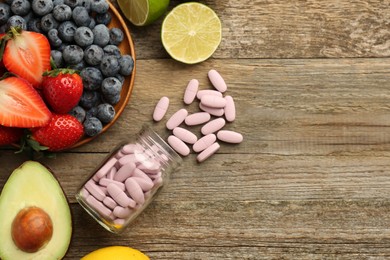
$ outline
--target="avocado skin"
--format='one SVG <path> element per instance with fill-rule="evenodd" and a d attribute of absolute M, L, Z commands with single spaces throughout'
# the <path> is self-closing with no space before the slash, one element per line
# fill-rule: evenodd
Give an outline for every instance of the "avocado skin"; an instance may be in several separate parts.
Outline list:
<path fill-rule="evenodd" d="M 72 237 L 72 216 L 68 201 L 62 188 L 56 177 L 49 168 L 38 162 L 34 161 L 26 161 L 12 172 L 5 184 L 0 195 L 0 235 L 1 239 L 0 248 L 0 259 L 5 260 L 13 260 L 17 259 L 26 260 L 45 260 L 62 259 L 67 253 Z M 11 227 L 14 219 L 18 212 L 24 208 L 31 206 L 41 207 L 50 217 L 53 223 L 53 235 L 49 243 L 35 253 L 26 253 L 17 248 L 11 237 Z"/>

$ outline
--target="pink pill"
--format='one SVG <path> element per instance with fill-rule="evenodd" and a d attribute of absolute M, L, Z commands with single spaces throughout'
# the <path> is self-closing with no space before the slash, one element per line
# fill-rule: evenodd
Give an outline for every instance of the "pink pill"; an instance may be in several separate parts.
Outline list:
<path fill-rule="evenodd" d="M 189 155 L 190 151 L 189 147 L 181 140 L 175 136 L 174 135 L 170 135 L 167 140 L 170 146 L 178 153 L 183 156 L 185 156 Z"/>
<path fill-rule="evenodd" d="M 125 145 L 121 148 L 121 152 L 124 154 L 132 154 L 138 149 L 140 149 L 134 144 L 127 144 Z"/>
<path fill-rule="evenodd" d="M 106 187 L 110 184 L 112 183 L 113 184 L 117 185 L 121 190 L 125 191 L 125 187 L 124 183 L 120 182 L 110 179 L 107 178 L 103 178 L 99 180 L 99 185 Z"/>
<path fill-rule="evenodd" d="M 180 109 L 172 115 L 169 119 L 166 124 L 166 127 L 170 130 L 178 126 L 184 121 L 188 114 L 188 111 L 185 109 Z"/>
<path fill-rule="evenodd" d="M 201 99 L 201 103 L 205 106 L 216 108 L 224 108 L 226 104 L 226 102 L 225 98 L 221 97 L 219 97 L 211 95 L 203 95 Z"/>
<path fill-rule="evenodd" d="M 204 161 L 214 154 L 220 147 L 220 145 L 216 142 L 210 146 L 208 147 L 199 154 L 198 153 L 197 160 L 198 162 L 202 162 Z"/>
<path fill-rule="evenodd" d="M 199 83 L 199 81 L 195 79 L 192 79 L 188 84 L 184 94 L 184 103 L 189 105 L 190 104 L 192 103 L 195 98 L 197 94 Z"/>
<path fill-rule="evenodd" d="M 114 157 L 119 160 L 121 158 L 125 155 L 122 151 L 118 151 L 115 155 Z"/>
<path fill-rule="evenodd" d="M 114 201 L 118 204 L 123 207 L 129 207 L 127 206 L 134 207 L 136 203 L 136 202 L 127 196 L 125 192 L 120 189 L 119 187 L 114 184 L 109 184 L 107 187 L 108 194 L 109 194 Z"/>
<path fill-rule="evenodd" d="M 225 119 L 222 118 L 218 118 L 211 121 L 206 124 L 201 128 L 201 132 L 203 135 L 207 135 L 215 132 L 219 130 L 224 127 L 226 123 Z"/>
<path fill-rule="evenodd" d="M 219 91 L 222 93 L 226 91 L 227 90 L 227 86 L 224 80 L 220 74 L 215 70 L 213 69 L 209 71 L 208 74 L 209 79 L 214 87 Z"/>
<path fill-rule="evenodd" d="M 99 213 L 105 217 L 108 218 L 110 218 L 112 211 L 108 208 L 101 202 L 97 200 L 93 196 L 89 196 L 86 200 L 87 203 Z"/>
<path fill-rule="evenodd" d="M 185 124 L 189 126 L 198 125 L 202 124 L 210 120 L 211 117 L 209 113 L 205 112 L 198 112 L 187 116 L 185 119 Z"/>
<path fill-rule="evenodd" d="M 89 180 L 84 186 L 87 191 L 94 197 L 98 200 L 101 201 L 106 197 L 105 193 L 101 190 L 99 186 L 95 184 L 92 180 Z"/>
<path fill-rule="evenodd" d="M 146 178 L 134 177 L 129 177 L 134 180 L 135 180 L 144 192 L 146 192 L 153 188 L 154 185 L 152 180 L 150 178 L 144 179 Z"/>
<path fill-rule="evenodd" d="M 105 197 L 103 201 L 103 204 L 108 207 L 108 208 L 113 209 L 117 206 L 118 206 L 116 202 L 110 197 Z"/>
<path fill-rule="evenodd" d="M 221 92 L 214 90 L 199 90 L 197 93 L 197 97 L 199 100 L 203 97 L 201 96 L 208 95 L 212 95 L 220 97 L 224 96 L 223 95 Z"/>
<path fill-rule="evenodd" d="M 228 122 L 231 122 L 235 120 L 236 114 L 235 104 L 233 98 L 230 96 L 225 96 L 226 104 L 224 109 L 225 117 Z"/>
<path fill-rule="evenodd" d="M 115 217 L 116 215 L 116 217 L 124 219 L 129 217 L 134 211 L 131 209 L 127 207 L 124 207 L 118 206 L 114 208 L 113 213 Z"/>
<path fill-rule="evenodd" d="M 242 134 L 239 133 L 234 131 L 226 130 L 222 130 L 217 133 L 217 138 L 222 141 L 224 142 L 231 143 L 240 143 L 243 141 L 243 137 Z"/>
<path fill-rule="evenodd" d="M 147 174 L 140 169 L 138 168 L 136 168 L 136 170 L 135 168 L 131 177 L 138 177 L 142 178 L 147 179 L 149 178 Z"/>
<path fill-rule="evenodd" d="M 160 172 L 156 173 L 158 174 L 153 174 L 147 175 L 153 180 L 157 179 L 155 178 L 160 178 L 162 175 L 162 173 Z"/>
<path fill-rule="evenodd" d="M 214 134 L 208 134 L 199 139 L 193 146 L 193 150 L 196 152 L 198 152 L 202 151 L 211 145 L 216 141 L 216 135 Z"/>
<path fill-rule="evenodd" d="M 80 193 L 82 198 L 86 199 L 89 195 L 90 197 L 90 193 L 84 188 L 86 187 L 82 188 L 81 193 Z"/>
<path fill-rule="evenodd" d="M 113 223 L 117 226 L 123 226 L 125 223 L 126 222 L 125 219 L 121 218 L 118 218 L 114 220 Z"/>
<path fill-rule="evenodd" d="M 125 183 L 126 189 L 128 193 L 134 201 L 135 201 L 140 204 L 143 204 L 145 201 L 145 199 L 142 188 L 140 186 L 137 182 L 137 181 L 132 178 L 128 178 Z"/>
<path fill-rule="evenodd" d="M 194 144 L 197 140 L 197 136 L 193 133 L 186 129 L 179 127 L 177 127 L 173 129 L 173 134 L 184 142 L 191 144 Z"/>
<path fill-rule="evenodd" d="M 117 163 L 117 159 L 113 157 L 114 158 L 109 159 L 97 172 L 95 175 L 94 179 L 96 180 L 97 180 L 107 175 L 108 173 L 111 169 Z M 96 176 L 96 179 L 95 178 Z"/>
<path fill-rule="evenodd" d="M 155 121 L 159 121 L 163 118 L 166 113 L 169 106 L 169 98 L 164 96 L 164 97 L 161 98 L 156 105 L 153 114 L 153 118 Z"/>
<path fill-rule="evenodd" d="M 114 181 L 115 180 L 119 182 L 124 182 L 127 178 L 131 176 L 134 170 L 135 168 L 136 170 L 136 165 L 132 162 L 131 162 L 122 166 L 117 172 L 114 177 Z"/>
<path fill-rule="evenodd" d="M 126 164 L 131 163 L 136 163 L 137 161 L 137 159 L 135 155 L 133 154 L 130 154 L 126 155 L 119 159 L 117 165 L 116 163 L 117 168 L 119 168 Z"/>
<path fill-rule="evenodd" d="M 137 168 L 141 170 L 146 173 L 149 173 L 154 174 L 160 171 L 161 167 L 160 163 L 156 161 L 154 161 L 149 164 L 144 163 L 139 165 Z"/>
<path fill-rule="evenodd" d="M 206 112 L 210 114 L 210 115 L 219 116 L 223 116 L 225 112 L 224 108 L 216 108 L 205 106 L 204 104 L 200 103 L 199 102 L 199 107 L 201 110 Z"/>
<path fill-rule="evenodd" d="M 114 177 L 117 171 L 116 167 L 113 167 L 106 176 L 107 178 L 113 180 Z"/>

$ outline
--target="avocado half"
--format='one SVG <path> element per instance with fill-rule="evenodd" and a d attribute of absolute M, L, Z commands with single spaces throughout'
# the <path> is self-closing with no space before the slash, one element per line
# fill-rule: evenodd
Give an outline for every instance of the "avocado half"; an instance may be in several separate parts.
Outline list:
<path fill-rule="evenodd" d="M 60 184 L 48 168 L 37 162 L 33 161 L 27 161 L 13 171 L 3 188 L 0 197 L 0 259 L 5 260 L 30 260 L 34 259 L 45 260 L 49 260 L 62 259 L 68 250 L 71 239 L 72 231 L 72 223 L 71 214 L 68 202 Z"/>

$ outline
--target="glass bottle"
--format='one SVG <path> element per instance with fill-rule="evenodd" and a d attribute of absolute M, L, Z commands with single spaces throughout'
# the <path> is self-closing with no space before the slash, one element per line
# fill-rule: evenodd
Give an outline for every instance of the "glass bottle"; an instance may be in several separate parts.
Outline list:
<path fill-rule="evenodd" d="M 156 196 L 159 190 L 168 183 L 171 174 L 182 162 L 181 157 L 155 132 L 151 128 L 146 126 L 138 134 L 132 141 L 126 141 L 117 146 L 99 165 L 80 186 L 76 194 L 76 198 L 79 204 L 99 223 L 105 228 L 111 232 L 116 233 L 120 233 L 144 210 Z"/>

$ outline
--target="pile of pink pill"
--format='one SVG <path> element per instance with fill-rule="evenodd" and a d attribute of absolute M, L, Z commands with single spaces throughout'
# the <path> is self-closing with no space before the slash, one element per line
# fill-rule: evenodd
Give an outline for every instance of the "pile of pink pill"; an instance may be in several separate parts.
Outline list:
<path fill-rule="evenodd" d="M 236 117 L 236 110 L 234 100 L 230 95 L 223 95 L 227 90 L 227 85 L 220 73 L 213 69 L 208 72 L 208 77 L 214 89 L 199 90 L 199 81 L 195 79 L 190 80 L 185 91 L 183 100 L 186 105 L 190 105 L 196 98 L 199 100 L 199 107 L 201 111 L 190 114 L 185 108 L 180 109 L 170 116 L 166 124 L 167 129 L 171 130 L 172 134 L 167 139 L 168 144 L 180 155 L 185 156 L 190 155 L 190 144 L 194 152 L 198 153 L 197 158 L 197 162 L 202 162 L 214 154 L 220 147 L 218 141 L 237 144 L 243 142 L 243 136 L 237 132 L 223 129 L 227 122 L 233 122 Z M 159 100 L 154 109 L 153 114 L 153 119 L 157 122 L 162 120 L 168 111 L 169 103 L 169 98 L 165 96 Z M 202 125 L 201 130 L 201 137 L 198 139 L 197 135 L 187 129 L 188 127 Z"/>
<path fill-rule="evenodd" d="M 169 160 L 162 154 L 157 154 L 159 150 L 157 146 L 153 148 L 155 153 L 144 149 L 141 145 L 130 143 L 123 146 L 107 160 L 103 164 L 96 172 L 91 179 L 86 182 L 82 188 L 80 194 L 85 202 L 102 216 L 116 225 L 121 226 L 135 213 L 139 211 L 147 200 L 163 183 L 162 174 L 163 160 Z"/>

